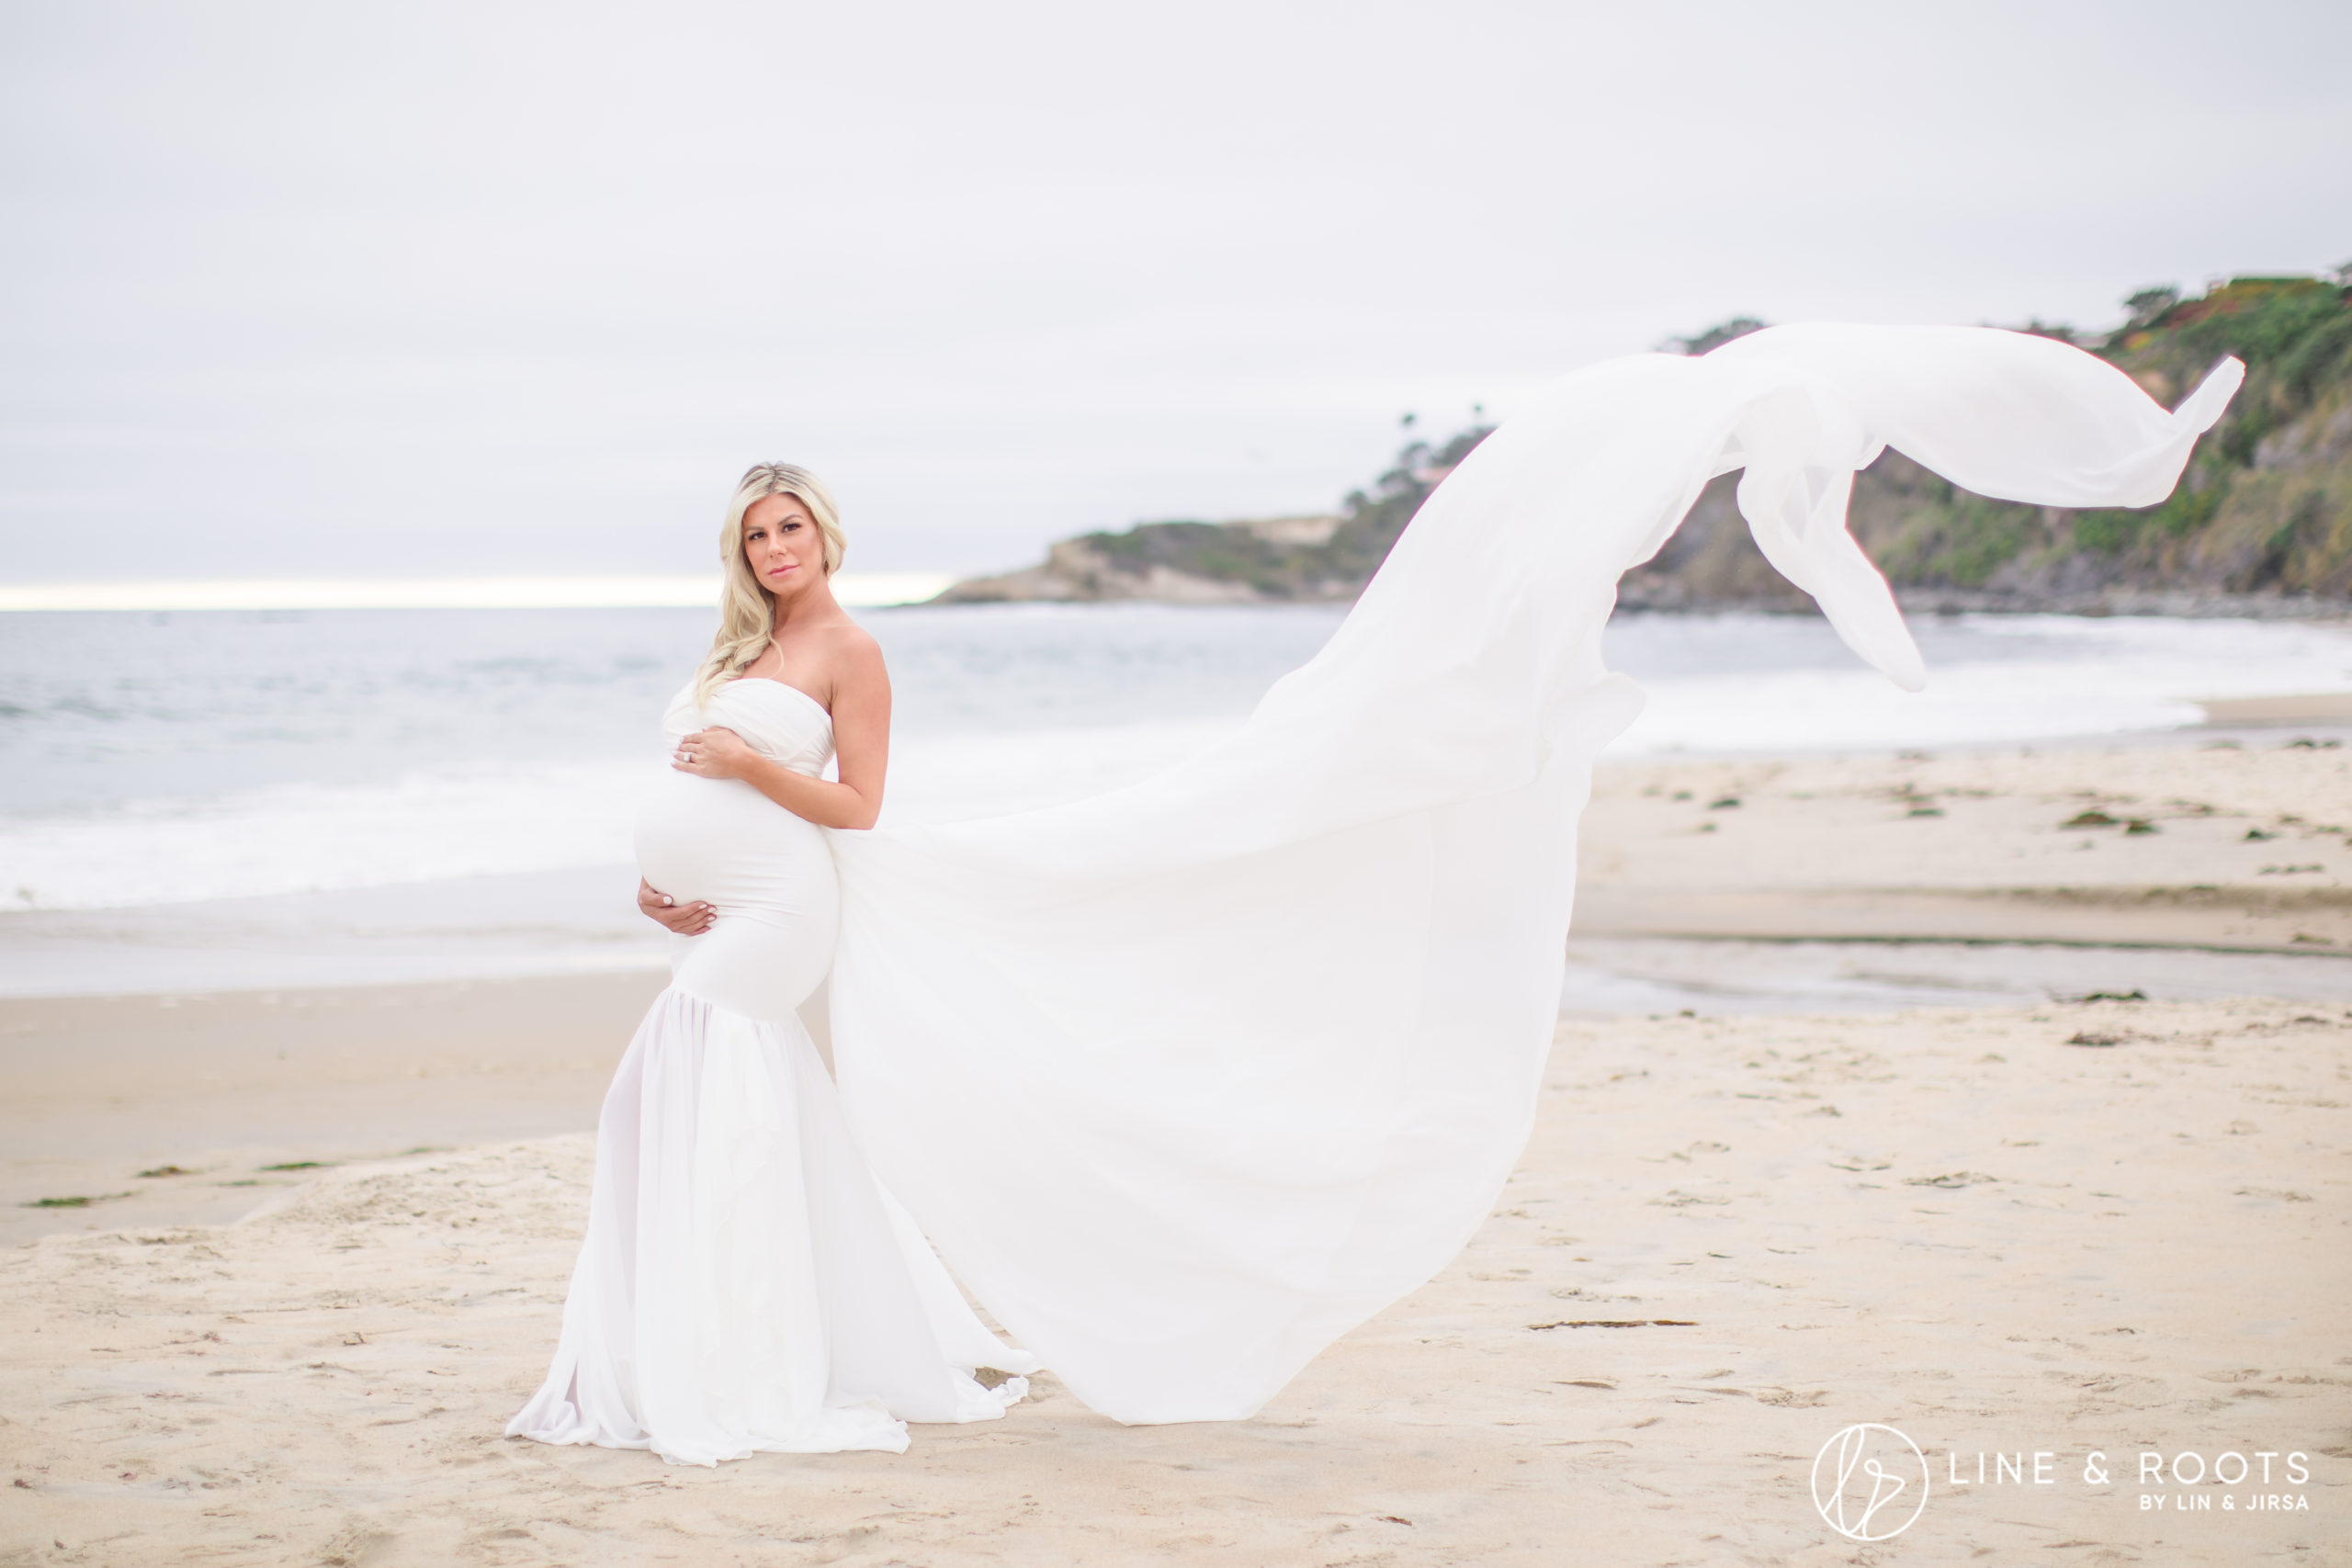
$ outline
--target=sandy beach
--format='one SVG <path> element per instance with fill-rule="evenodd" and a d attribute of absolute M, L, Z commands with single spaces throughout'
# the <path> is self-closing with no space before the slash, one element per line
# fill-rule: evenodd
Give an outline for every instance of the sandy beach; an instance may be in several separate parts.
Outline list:
<path fill-rule="evenodd" d="M 2182 746 L 1748 762 L 1637 762 L 1604 769 L 1588 822 L 1579 928 L 1596 939 L 1675 936 L 2140 942 L 2191 959 L 2293 964 L 2298 998 L 2086 1002 L 1834 1016 L 1582 1016 L 1563 1021 L 1533 1140 L 1490 1222 L 1446 1274 L 1346 1338 L 1249 1424 L 1125 1429 L 1083 1409 L 1050 1378 L 1001 1424 L 918 1430 L 908 1456 L 769 1457 L 703 1473 L 636 1454 L 507 1442 L 499 1428 L 545 1369 L 584 1204 L 594 1104 L 658 973 L 298 991 L 0 1001 L 6 1168 L 0 1563 L 1393 1562 L 2344 1562 L 2352 1416 L 2344 1301 L 2352 1297 L 2352 909 L 2342 875 L 2352 781 L 2344 750 L 2270 741 L 2209 750 Z M 1853 1421 L 1897 1427 L 1932 1461 L 1935 1485 L 1917 1524 L 1887 1547 L 1841 1540 L 1814 1509 L 1807 1477 L 1825 1441 Z M 2138 1483 L 2139 1455 L 2305 1454 L 2289 1507 L 2245 1512 L 2253 1487 Z M 2049 1484 L 1973 1484 L 1978 1456 L 2052 1454 Z M 2143 1499 L 2211 1496 L 2188 1514 Z"/>
<path fill-rule="evenodd" d="M 0 1117 L 0 1245 L 54 1230 L 99 1225 L 228 1223 L 276 1190 L 300 1185 L 321 1165 L 590 1128 L 617 1058 L 664 974 L 631 973 L 275 992 L 0 1000 L 0 1066 L 12 1088 Z"/>
<path fill-rule="evenodd" d="M 2022 1012 L 1925 1013 L 1876 1019 L 1668 1020 L 1564 1026 L 1529 1154 L 1475 1245 L 1440 1279 L 1345 1339 L 1251 1423 L 1124 1429 L 1081 1408 L 1049 1378 L 1001 1425 L 921 1429 L 908 1456 L 766 1457 L 711 1472 L 670 1468 L 644 1454 L 509 1442 L 498 1429 L 544 1370 L 584 1195 L 591 1145 L 584 1134 L 335 1170 L 243 1224 L 57 1235 L 3 1254 L 9 1495 L 0 1560 L 30 1563 L 1151 1562 L 1262 1563 L 2068 1562 L 2232 1563 L 2343 1561 L 2352 1373 L 2343 1337 L 2352 1010 L 2099 1003 Z M 1930 1455 L 1939 1484 L 1896 1556 L 1841 1541 L 1814 1512 L 1806 1477 L 1823 1442 L 1850 1421 L 1892 1423 Z M 2138 1454 L 2305 1453 L 2295 1511 L 2147 1512 L 2140 1497 L 2257 1490 L 2135 1483 Z M 2052 1484 L 1946 1486 L 1983 1454 L 2053 1454 Z M 2082 1480 L 2091 1453 L 2105 1455 L 2109 1484 Z"/>
<path fill-rule="evenodd" d="M 2281 735 L 2247 740 L 1744 761 L 1623 763 L 1601 770 L 1584 827 L 1576 929 L 1582 934 L 2047 941 L 2306 953 L 2352 950 L 2352 750 Z"/>

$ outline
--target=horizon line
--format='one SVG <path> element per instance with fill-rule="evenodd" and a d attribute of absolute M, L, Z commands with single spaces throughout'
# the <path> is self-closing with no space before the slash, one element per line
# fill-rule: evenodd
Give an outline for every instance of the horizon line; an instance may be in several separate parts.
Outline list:
<path fill-rule="evenodd" d="M 712 575 L 654 574 L 598 576 L 465 576 L 384 579 L 315 578 L 0 583 L 0 612 L 133 612 L 384 609 L 672 608 L 717 607 L 719 577 Z M 884 607 L 921 603 L 935 596 L 957 580 L 953 574 L 912 572 L 840 573 L 833 578 L 835 597 L 848 608 Z"/>

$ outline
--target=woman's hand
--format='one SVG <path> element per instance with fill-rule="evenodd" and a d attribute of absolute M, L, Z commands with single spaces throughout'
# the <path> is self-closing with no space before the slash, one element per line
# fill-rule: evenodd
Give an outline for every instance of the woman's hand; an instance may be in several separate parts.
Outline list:
<path fill-rule="evenodd" d="M 735 730 L 721 727 L 694 732 L 682 739 L 672 761 L 673 769 L 705 778 L 726 779 L 745 777 L 747 766 L 761 757 Z"/>
<path fill-rule="evenodd" d="M 660 893 L 641 878 L 638 897 L 638 905 L 641 911 L 674 933 L 692 936 L 707 931 L 716 919 L 714 906 L 700 901 L 680 906 L 669 896 Z"/>

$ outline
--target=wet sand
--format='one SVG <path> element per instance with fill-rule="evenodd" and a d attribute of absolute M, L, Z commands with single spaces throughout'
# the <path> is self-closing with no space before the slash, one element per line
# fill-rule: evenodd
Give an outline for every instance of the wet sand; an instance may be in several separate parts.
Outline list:
<path fill-rule="evenodd" d="M 2270 740 L 2218 749 L 2171 746 L 1774 761 L 1618 763 L 1601 770 L 1584 828 L 1576 931 L 1584 952 L 1603 953 L 1612 940 L 1670 937 L 2074 943 L 2278 955 L 2296 962 L 2292 997 L 2352 1001 L 2352 750 Z M 1 998 L 0 1245 L 56 1231 L 134 1224 L 215 1223 L 237 1217 L 265 1188 L 301 1180 L 300 1167 L 584 1129 L 662 970 L 622 970 L 518 979 L 96 998 Z M 1649 968 L 1690 978 L 1721 961 L 1757 966 L 1753 954 L 1689 953 Z M 2148 970 L 2092 959 L 2078 966 L 2081 991 L 2130 988 L 2105 976 Z M 2019 972 L 2056 973 L 2046 953 L 2018 953 Z M 2087 812 L 2110 818 L 2107 826 L 2064 827 Z M 79 1197 L 87 1207 L 26 1207 Z"/>
<path fill-rule="evenodd" d="M 1084 1410 L 1049 1378 L 1001 1424 L 917 1430 L 908 1456 L 766 1457 L 709 1472 L 669 1468 L 645 1453 L 548 1448 L 498 1435 L 545 1367 L 580 1220 L 591 1149 L 583 1134 L 333 1171 L 246 1224 L 64 1235 L 0 1253 L 2 1562 L 102 1563 L 1182 1563 L 1186 1564 L 2243 1562 L 2338 1561 L 2352 1523 L 2352 1361 L 2343 1334 L 2352 1287 L 2352 1012 L 2277 1004 L 2103 1004 L 1854 1018 L 1634 1020 L 1564 1024 L 1529 1152 L 1477 1240 L 1441 1279 L 1354 1332 L 1250 1422 L 1124 1429 Z M 1807 1489 L 1815 1456 L 1840 1427 L 1888 1422 L 1928 1454 L 1935 1483 L 1917 1522 L 1890 1547 L 1857 1547 L 1826 1527 Z M 2301 1453 L 2309 1482 L 2267 1487 L 2137 1483 L 2138 1454 Z M 2052 1453 L 2051 1484 L 1948 1485 L 1984 1455 Z M 2214 1498 L 2209 1512 L 2148 1510 L 2142 1494 Z M 2222 1507 L 2260 1490 L 2301 1503 L 2292 1512 Z M 2095 1451 L 2109 1481 L 2082 1479 Z"/>
<path fill-rule="evenodd" d="M 666 971 L 298 991 L 0 1000 L 0 1072 L 10 1088 L 0 1107 L 0 1245 L 60 1229 L 229 1222 L 311 1172 L 266 1168 L 386 1157 L 422 1146 L 447 1148 L 589 1128 L 618 1056 Z M 33 1208 L 28 1203 L 88 1198 L 87 1206 Z"/>
<path fill-rule="evenodd" d="M 2352 954 L 2352 749 L 2275 739 L 2224 743 L 1744 761 L 1622 763 L 1600 771 L 1582 833 L 1577 928 L 1582 935 L 2035 941 Z"/>

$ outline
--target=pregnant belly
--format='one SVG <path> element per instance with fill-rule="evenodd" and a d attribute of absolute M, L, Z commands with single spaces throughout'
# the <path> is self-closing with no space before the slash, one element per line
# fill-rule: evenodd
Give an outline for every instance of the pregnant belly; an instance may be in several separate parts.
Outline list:
<path fill-rule="evenodd" d="M 636 829 L 636 849 L 640 874 L 650 886 L 680 901 L 709 902 L 723 913 L 830 919 L 838 900 L 831 848 L 820 829 L 778 806 L 742 781 L 705 779 L 667 770 L 652 781 L 640 799 Z"/>
<path fill-rule="evenodd" d="M 718 916 L 708 931 L 691 937 L 671 937 L 673 984 L 678 989 L 746 1017 L 784 1023 L 818 986 L 831 965 L 838 928 L 838 887 L 830 843 L 821 829 L 786 811 L 741 781 L 707 780 L 665 769 L 640 798 L 636 838 L 640 872 L 651 886 L 683 902 L 699 900 L 715 905 Z"/>

